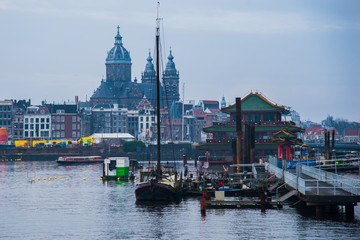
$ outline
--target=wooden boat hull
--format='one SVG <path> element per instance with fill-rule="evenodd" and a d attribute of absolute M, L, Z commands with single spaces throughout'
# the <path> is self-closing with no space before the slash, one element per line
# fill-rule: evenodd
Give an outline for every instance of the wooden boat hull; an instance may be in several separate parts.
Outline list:
<path fill-rule="evenodd" d="M 141 183 L 137 185 L 135 190 L 136 200 L 139 201 L 177 201 L 181 200 L 182 193 L 181 191 L 176 189 L 171 186 L 170 185 L 159 182 L 154 181 L 150 181 L 145 183 Z"/>

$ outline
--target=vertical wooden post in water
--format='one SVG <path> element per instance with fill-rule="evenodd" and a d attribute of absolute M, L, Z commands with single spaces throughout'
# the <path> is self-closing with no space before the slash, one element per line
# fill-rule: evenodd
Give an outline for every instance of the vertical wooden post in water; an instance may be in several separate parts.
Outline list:
<path fill-rule="evenodd" d="M 236 144 L 237 156 L 237 164 L 242 164 L 242 125 L 241 106 L 241 98 L 236 98 L 236 132 L 237 140 Z M 238 167 L 236 172 L 240 172 L 240 167 Z"/>
<path fill-rule="evenodd" d="M 253 123 L 250 127 L 250 163 L 255 163 L 255 126 Z"/>
<path fill-rule="evenodd" d="M 327 131 L 325 128 L 324 133 L 324 149 L 325 147 L 324 152 L 325 161 L 326 160 L 328 160 L 328 154 L 327 156 L 328 152 L 327 146 L 328 148 L 327 143 Z"/>
<path fill-rule="evenodd" d="M 335 130 L 332 130 L 332 149 L 331 147 L 332 151 L 332 159 L 335 159 Z"/>

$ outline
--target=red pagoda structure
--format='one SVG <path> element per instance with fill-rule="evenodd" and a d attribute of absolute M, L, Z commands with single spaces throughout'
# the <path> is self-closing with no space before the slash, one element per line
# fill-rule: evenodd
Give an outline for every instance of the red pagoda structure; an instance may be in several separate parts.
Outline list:
<path fill-rule="evenodd" d="M 291 155 L 290 150 L 292 144 L 300 143 L 296 136 L 302 129 L 294 123 L 290 121 L 282 121 L 282 116 L 290 113 L 285 107 L 273 103 L 259 93 L 255 92 L 249 94 L 241 100 L 241 112 L 242 122 L 246 124 L 253 124 L 255 127 L 255 158 L 258 159 L 268 155 L 276 155 L 281 154 L 277 157 L 283 157 L 284 147 L 286 150 L 285 156 L 290 159 Z M 207 133 L 210 138 L 204 143 L 196 146 L 201 162 L 208 161 L 211 163 L 231 163 L 233 158 L 232 143 L 233 139 L 236 139 L 236 106 L 234 104 L 221 109 L 222 112 L 230 114 L 230 122 L 222 123 L 218 123 L 214 122 L 212 126 L 203 128 L 203 131 Z"/>

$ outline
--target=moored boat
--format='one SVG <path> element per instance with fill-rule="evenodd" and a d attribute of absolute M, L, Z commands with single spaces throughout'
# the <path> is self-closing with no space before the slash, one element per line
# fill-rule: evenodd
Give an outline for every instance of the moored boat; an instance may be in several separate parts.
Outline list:
<path fill-rule="evenodd" d="M 59 164 L 62 165 L 81 164 L 101 163 L 105 160 L 100 156 L 61 156 L 55 161 Z"/>
<path fill-rule="evenodd" d="M 160 84 L 159 47 L 160 25 L 159 23 L 160 19 L 157 13 L 156 40 L 156 89 L 157 87 L 156 96 L 156 116 L 157 122 L 156 126 L 157 136 L 157 160 L 156 169 L 151 171 L 147 171 L 147 179 L 143 179 L 141 175 L 140 177 L 141 179 L 139 184 L 137 184 L 135 191 L 136 200 L 139 201 L 168 201 L 168 202 L 181 200 L 182 194 L 182 178 L 178 179 L 176 174 L 166 173 L 162 171 L 160 156 L 161 151 L 160 148 L 161 144 L 160 123 Z"/>

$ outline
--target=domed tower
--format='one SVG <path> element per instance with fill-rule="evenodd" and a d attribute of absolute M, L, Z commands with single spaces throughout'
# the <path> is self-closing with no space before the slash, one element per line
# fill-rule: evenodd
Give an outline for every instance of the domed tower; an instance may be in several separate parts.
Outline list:
<path fill-rule="evenodd" d="M 129 52 L 124 48 L 121 35 L 119 33 L 119 25 L 117 28 L 117 35 L 115 36 L 115 40 L 114 47 L 109 51 L 107 56 L 105 66 L 106 64 L 106 81 L 113 84 L 115 88 L 119 90 L 123 88 L 123 87 L 127 82 L 131 82 L 131 60 Z"/>
<path fill-rule="evenodd" d="M 224 96 L 223 95 L 221 102 L 221 108 L 225 108 L 226 106 L 226 101 Z"/>
<path fill-rule="evenodd" d="M 170 53 L 168 57 L 168 62 L 167 62 L 165 70 L 163 74 L 163 82 L 164 90 L 166 95 L 167 103 L 168 108 L 170 108 L 172 102 L 175 101 L 179 101 L 179 73 L 176 69 L 175 67 L 175 63 L 173 61 L 174 57 L 172 56 L 172 52 L 170 48 Z"/>
<path fill-rule="evenodd" d="M 142 74 L 142 79 L 141 77 L 142 83 L 150 83 L 154 84 L 156 80 L 156 76 L 154 66 L 152 62 L 153 59 L 152 59 L 150 51 L 149 50 L 149 55 L 147 59 L 147 63 L 145 67 L 145 71 Z"/>

